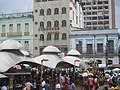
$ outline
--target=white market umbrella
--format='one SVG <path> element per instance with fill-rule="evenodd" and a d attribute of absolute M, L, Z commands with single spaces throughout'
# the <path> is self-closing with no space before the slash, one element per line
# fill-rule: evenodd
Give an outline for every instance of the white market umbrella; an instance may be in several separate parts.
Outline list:
<path fill-rule="evenodd" d="M 10 53 L 13 51 L 9 52 L 3 51 L 1 52 L 0 53 L 0 72 L 4 72 L 11 68 L 13 66 L 23 61 L 28 61 L 28 59 L 23 55 L 19 55 L 17 50 L 16 52 L 15 50 L 16 54 L 14 53 Z"/>
<path fill-rule="evenodd" d="M 111 71 L 120 71 L 120 69 L 119 68 L 115 68 Z"/>
<path fill-rule="evenodd" d="M 51 68 L 56 68 L 57 64 L 62 61 L 64 61 L 56 54 L 51 54 L 53 53 L 49 54 L 43 54 L 35 58 L 31 59 L 31 62 L 33 62 L 41 65 L 42 64 L 41 61 L 45 59 L 49 60 L 47 61 L 43 61 L 43 66 L 45 66 Z"/>
<path fill-rule="evenodd" d="M 8 40 L 3 41 L 0 45 L 0 50 L 9 49 L 19 49 L 23 47 L 23 45 L 17 41 L 15 40 L 10 39 Z"/>
<path fill-rule="evenodd" d="M 75 56 L 67 56 L 63 57 L 63 60 L 66 62 L 76 66 L 80 66 L 81 59 Z M 78 60 L 80 62 L 75 62 L 75 60 Z"/>

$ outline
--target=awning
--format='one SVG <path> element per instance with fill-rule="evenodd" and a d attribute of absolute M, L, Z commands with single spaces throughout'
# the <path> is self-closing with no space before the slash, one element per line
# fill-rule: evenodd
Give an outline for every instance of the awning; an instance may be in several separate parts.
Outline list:
<path fill-rule="evenodd" d="M 27 61 L 28 60 L 25 56 L 20 54 L 19 51 L 14 51 L 14 54 L 12 50 L 11 52 L 2 51 L 0 53 L 0 72 L 4 72 L 11 68 L 13 66 L 17 64 L 18 63 L 22 62 L 23 61 Z"/>
<path fill-rule="evenodd" d="M 35 58 L 31 59 L 31 62 L 33 62 L 41 65 L 41 61 L 45 59 L 49 60 L 47 61 L 43 61 L 43 65 L 50 68 L 56 68 L 57 64 L 63 60 L 56 54 L 51 54 L 53 53 L 49 54 L 44 54 Z"/>

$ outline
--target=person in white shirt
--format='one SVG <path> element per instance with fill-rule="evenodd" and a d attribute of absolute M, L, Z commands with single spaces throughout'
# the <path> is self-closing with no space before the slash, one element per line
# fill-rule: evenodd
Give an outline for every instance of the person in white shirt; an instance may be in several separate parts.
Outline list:
<path fill-rule="evenodd" d="M 55 85 L 56 90 L 60 90 L 60 83 L 57 82 L 56 87 Z"/>
<path fill-rule="evenodd" d="M 6 86 L 2 86 L 1 89 L 2 90 L 7 90 L 7 87 Z"/>
<path fill-rule="evenodd" d="M 46 83 L 43 79 L 41 84 L 42 86 L 42 90 L 45 90 L 45 87 L 44 86 Z"/>

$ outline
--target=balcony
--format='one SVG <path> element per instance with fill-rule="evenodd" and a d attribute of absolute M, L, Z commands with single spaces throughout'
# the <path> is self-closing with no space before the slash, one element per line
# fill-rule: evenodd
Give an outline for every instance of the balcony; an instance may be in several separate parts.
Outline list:
<path fill-rule="evenodd" d="M 24 32 L 24 36 L 29 36 L 29 32 Z"/>
<path fill-rule="evenodd" d="M 22 36 L 22 32 L 14 32 L 16 36 Z"/>
<path fill-rule="evenodd" d="M 6 33 L 1 33 L 1 37 L 6 37 Z"/>
<path fill-rule="evenodd" d="M 101 58 L 106 57 L 106 54 L 104 53 L 96 53 L 94 57 L 94 54 L 90 53 L 92 54 L 83 53 L 83 55 L 82 53 L 80 57 L 83 58 L 81 57 L 91 58 L 95 57 L 96 58 Z M 110 58 L 114 58 L 114 56 L 118 56 L 118 54 L 116 53 L 108 53 L 107 57 Z"/>
<path fill-rule="evenodd" d="M 11 37 L 22 36 L 22 32 L 8 32 L 7 35 L 7 37 Z"/>

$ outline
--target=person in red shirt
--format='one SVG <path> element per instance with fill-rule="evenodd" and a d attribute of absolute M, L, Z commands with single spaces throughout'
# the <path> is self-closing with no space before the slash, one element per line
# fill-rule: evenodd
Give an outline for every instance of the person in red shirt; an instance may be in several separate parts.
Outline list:
<path fill-rule="evenodd" d="M 89 89 L 92 90 L 93 90 L 94 82 L 94 80 L 92 76 L 88 78 Z"/>
<path fill-rule="evenodd" d="M 68 83 L 66 81 L 63 86 L 63 90 L 68 90 Z"/>

